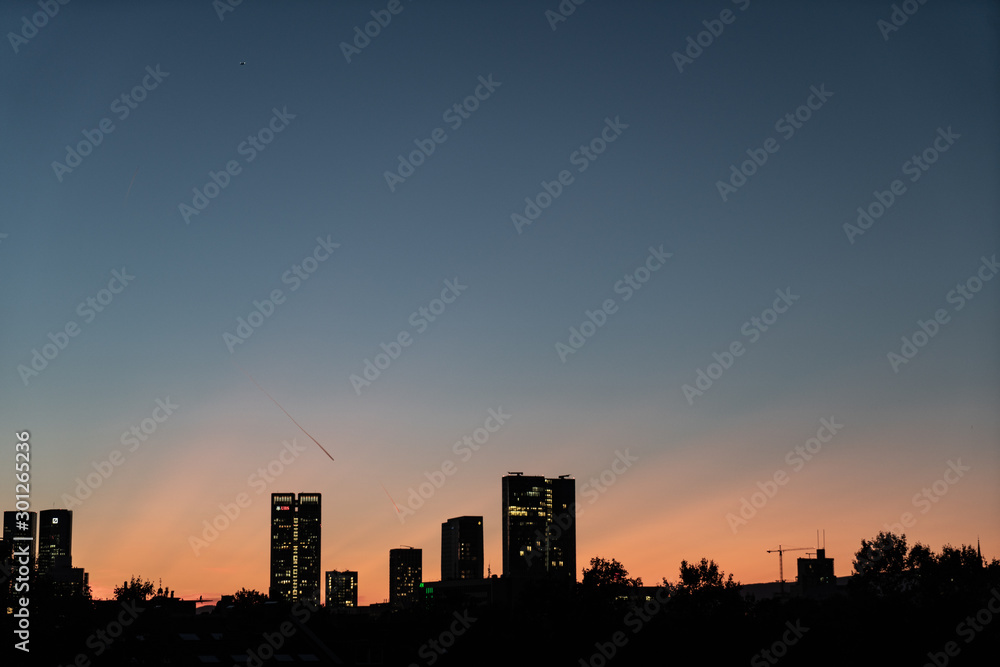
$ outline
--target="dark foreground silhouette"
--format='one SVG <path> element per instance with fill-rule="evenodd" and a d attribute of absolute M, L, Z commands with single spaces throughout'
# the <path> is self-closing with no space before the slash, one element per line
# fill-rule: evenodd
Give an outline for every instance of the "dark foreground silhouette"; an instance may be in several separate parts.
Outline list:
<path fill-rule="evenodd" d="M 116 600 L 92 601 L 85 595 L 62 597 L 38 580 L 32 588 L 29 654 L 14 649 L 19 619 L 4 613 L 2 665 L 201 665 L 438 665 L 584 666 L 651 665 L 933 665 L 988 665 L 1000 655 L 1000 561 L 985 564 L 975 547 L 944 547 L 939 554 L 920 544 L 909 547 L 904 536 L 882 533 L 857 550 L 850 579 L 786 585 L 785 595 L 751 595 L 712 561 L 682 562 L 678 579 L 646 587 L 614 559 L 593 558 L 578 584 L 534 579 L 491 578 L 468 583 L 426 584 L 421 598 L 403 609 L 380 605 L 354 610 L 334 610 L 301 603 L 275 603 L 256 591 L 243 590 L 196 614 L 196 601 L 182 601 L 136 577 L 116 589 Z"/>

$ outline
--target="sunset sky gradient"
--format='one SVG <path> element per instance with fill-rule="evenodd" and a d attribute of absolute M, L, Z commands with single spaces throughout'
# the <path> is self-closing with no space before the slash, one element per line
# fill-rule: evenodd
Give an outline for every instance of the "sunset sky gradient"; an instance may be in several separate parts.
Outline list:
<path fill-rule="evenodd" d="M 647 584 L 676 578 L 681 560 L 712 559 L 744 584 L 778 579 L 777 545 L 813 547 L 821 529 L 837 575 L 847 575 L 859 543 L 912 513 L 906 536 L 933 548 L 981 541 L 985 557 L 1000 557 L 1000 284 L 988 269 L 999 251 L 997 5 L 984 2 L 926 3 L 885 40 L 877 22 L 891 18 L 890 2 L 583 3 L 553 29 L 545 14 L 559 2 L 409 2 L 348 62 L 341 48 L 386 2 L 243 3 L 221 17 L 204 2 L 67 4 L 15 52 L 8 39 L 1 57 L 4 205 L 1 234 L 0 420 L 8 444 L 0 461 L 0 509 L 13 509 L 14 432 L 31 431 L 33 509 L 57 508 L 117 449 L 125 460 L 74 509 L 73 565 L 87 569 L 96 598 L 133 574 L 159 581 L 184 597 L 218 597 L 244 587 L 267 591 L 270 492 L 323 493 L 323 570 L 358 570 L 361 605 L 388 598 L 388 551 L 402 544 L 423 548 L 425 581 L 439 578 L 441 523 L 454 516 L 483 515 L 486 558 L 495 575 L 501 573 L 501 477 L 509 471 L 576 478 L 579 500 L 577 564 L 612 556 Z M 359 394 L 349 378 L 405 331 L 412 342 Z M 566 169 L 574 178 L 532 224 L 517 229 L 510 219 Z M 282 303 L 231 354 L 223 336 L 279 289 Z M 717 185 L 771 137 L 779 147 L 724 202 Z M 73 172 L 57 175 L 52 166 L 106 118 L 115 126 Z M 898 179 L 906 189 L 864 233 L 850 238 L 844 227 Z M 948 317 L 908 363 L 893 368 L 887 356 L 941 309 Z M 392 190 L 384 175 L 440 127 L 447 138 Z M 231 160 L 241 168 L 201 212 L 185 221 L 180 209 Z M 229 527 L 197 552 L 190 540 L 243 492 L 251 500 Z M 615 308 L 580 348 L 561 360 L 556 347 L 610 298 Z M 672 58 L 725 10 L 734 18 L 681 72 Z M 702 395 L 687 399 L 683 390 L 738 340 L 744 349 Z M 18 370 L 72 321 L 80 330 L 36 376 Z M 616 285 L 661 247 L 671 255 L 627 301 Z M 511 415 L 471 457 L 455 453 L 454 444 L 484 425 L 491 409 Z M 831 94 L 789 138 L 774 126 L 823 86 Z M 411 517 L 396 512 L 447 460 L 456 468 Z M 454 130 L 444 115 L 490 77 L 499 85 Z M 778 473 L 788 477 L 743 526 L 726 519 Z M 166 74 L 122 120 L 113 101 L 148 77 L 148 67 Z M 131 452 L 122 435 L 153 416 L 158 399 L 178 406 Z M 904 165 L 944 135 L 959 135 L 914 182 Z M 250 162 L 240 144 L 270 123 L 277 109 L 286 126 Z M 572 155 L 616 121 L 622 130 L 581 172 Z M 447 290 L 446 280 L 465 287 L 424 330 L 411 317 Z M 824 419 L 844 425 L 800 466 L 787 456 L 816 436 Z M 79 306 L 108 287 L 114 270 L 134 276 L 100 313 Z M 2 32 L 19 31 L 37 3 L 0 5 Z M 287 273 L 324 244 L 340 244 L 298 285 Z M 765 331 L 750 323 L 776 304 L 776 289 L 797 296 Z M 332 462 L 240 369 L 244 369 L 334 457 Z M 982 289 L 959 304 L 951 292 L 978 274 Z M 285 450 L 285 462 L 271 483 L 255 476 Z M 593 484 L 626 451 L 632 466 Z"/>

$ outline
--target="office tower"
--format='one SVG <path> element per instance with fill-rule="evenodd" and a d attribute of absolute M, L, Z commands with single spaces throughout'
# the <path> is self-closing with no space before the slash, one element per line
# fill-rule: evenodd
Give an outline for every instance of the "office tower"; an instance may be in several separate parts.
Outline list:
<path fill-rule="evenodd" d="M 576 574 L 575 480 L 566 474 L 554 479 L 537 476 L 525 476 L 519 472 L 502 477 L 502 515 L 503 571 L 505 576 L 544 576 L 576 582 Z"/>
<path fill-rule="evenodd" d="M 326 571 L 326 588 L 325 603 L 328 608 L 356 608 L 358 604 L 358 573 L 354 571 L 334 571 Z"/>
<path fill-rule="evenodd" d="M 406 548 L 390 549 L 390 579 L 389 583 L 390 593 L 389 602 L 396 606 L 403 606 L 416 601 L 419 587 L 422 582 L 422 549 Z"/>
<path fill-rule="evenodd" d="M 797 558 L 797 581 L 802 592 L 811 592 L 819 588 L 836 586 L 836 578 L 834 574 L 834 559 L 825 557 L 825 548 L 817 548 L 816 558 Z"/>
<path fill-rule="evenodd" d="M 0 546 L 0 563 L 3 571 L 0 575 L 0 590 L 7 590 L 16 576 L 5 577 L 3 573 L 10 572 L 15 574 L 20 565 L 19 560 L 12 560 L 13 554 L 28 554 L 28 565 L 29 572 L 34 573 L 37 549 L 37 516 L 35 512 L 27 512 L 28 518 L 19 526 L 17 518 L 18 512 L 12 511 L 5 511 L 3 515 L 2 542 Z M 32 537 L 30 540 L 15 540 L 14 537 Z"/>
<path fill-rule="evenodd" d="M 22 522 L 27 525 L 27 530 L 18 525 L 17 515 L 23 513 L 12 511 L 4 511 L 3 516 L 2 538 L 4 551 L 0 552 L 0 556 L 8 556 L 11 549 L 16 544 L 23 549 L 23 545 L 28 544 L 33 569 L 37 551 L 37 515 L 34 511 L 27 512 L 27 520 Z M 31 540 L 15 540 L 14 537 L 31 537 Z"/>
<path fill-rule="evenodd" d="M 321 526 L 321 494 L 300 493 L 296 499 L 295 494 L 283 493 L 273 493 L 271 508 L 271 540 L 269 597 L 274 600 L 291 601 L 307 599 L 319 604 L 320 584 Z"/>
<path fill-rule="evenodd" d="M 484 571 L 483 526 L 483 516 L 463 516 L 450 519 L 442 524 L 441 561 L 441 581 L 464 579 L 482 579 Z"/>
<path fill-rule="evenodd" d="M 54 569 L 72 568 L 72 528 L 73 514 L 71 510 L 63 509 L 41 510 L 39 517 L 38 559 L 37 566 L 38 574 L 43 575 Z"/>
<path fill-rule="evenodd" d="M 297 570 L 297 597 L 309 599 L 315 604 L 319 606 L 322 580 L 321 571 L 321 493 L 300 493 L 298 498 L 297 523 L 296 532 L 298 565 Z"/>

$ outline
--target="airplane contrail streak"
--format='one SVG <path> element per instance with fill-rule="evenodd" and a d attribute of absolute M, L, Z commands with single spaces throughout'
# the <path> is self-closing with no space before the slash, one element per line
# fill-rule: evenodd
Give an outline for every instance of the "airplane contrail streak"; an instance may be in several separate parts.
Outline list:
<path fill-rule="evenodd" d="M 129 184 L 129 185 L 125 198 L 126 203 L 128 198 L 128 197 L 135 180 L 137 174 L 139 169 L 138 165 Z"/>
<path fill-rule="evenodd" d="M 335 460 L 326 449 L 310 434 L 258 383 L 246 370 L 234 361 L 233 362 L 270 400 L 275 403 L 290 420 L 305 434 L 333 461 Z"/>
<path fill-rule="evenodd" d="M 386 489 L 380 482 L 380 485 L 394 506 L 397 512 L 397 514 L 401 512 L 400 511 L 398 507 L 387 490 Z"/>

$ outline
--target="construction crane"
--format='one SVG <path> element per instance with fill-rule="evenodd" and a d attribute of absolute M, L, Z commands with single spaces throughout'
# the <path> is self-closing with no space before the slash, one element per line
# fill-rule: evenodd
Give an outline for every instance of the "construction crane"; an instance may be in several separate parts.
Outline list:
<path fill-rule="evenodd" d="M 772 553 L 776 552 L 779 553 L 779 563 L 780 591 L 784 595 L 783 561 L 783 554 L 785 551 L 802 550 L 807 550 L 812 548 L 810 547 L 782 547 L 780 543 L 778 548 L 773 550 L 767 550 L 767 553 Z"/>

